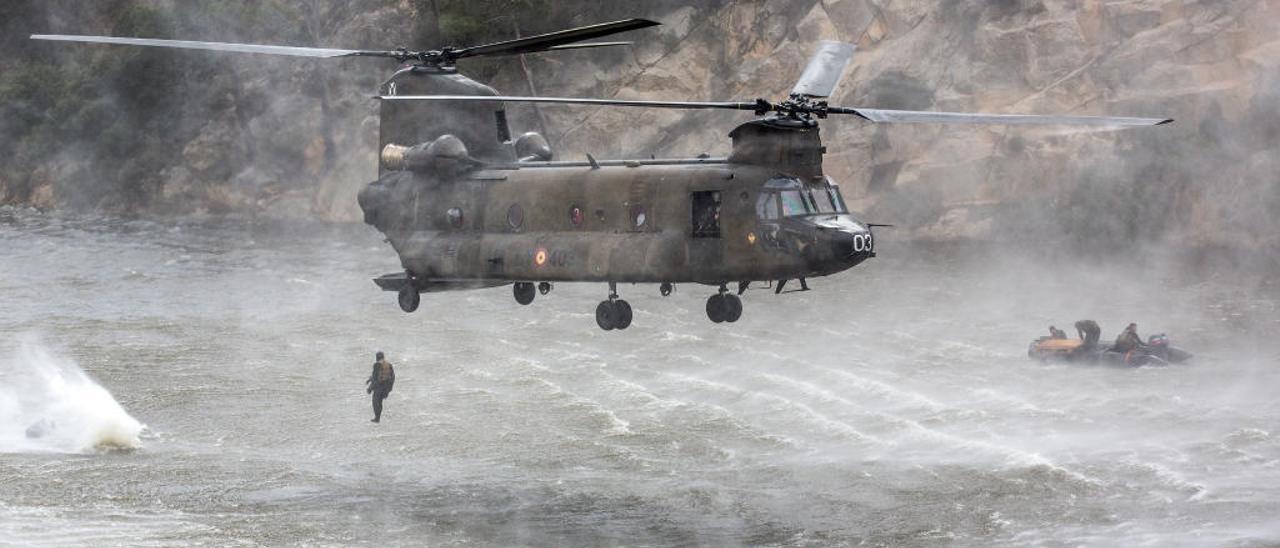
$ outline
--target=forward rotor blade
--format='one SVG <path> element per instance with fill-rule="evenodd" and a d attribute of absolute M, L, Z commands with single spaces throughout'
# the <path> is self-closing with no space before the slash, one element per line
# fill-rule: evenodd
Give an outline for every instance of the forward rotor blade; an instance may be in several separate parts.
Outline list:
<path fill-rule="evenodd" d="M 554 46 L 546 49 L 546 51 L 554 51 L 591 48 L 622 46 L 628 46 L 633 44 L 633 42 L 627 41 L 617 41 L 613 42 L 596 42 L 577 44 L 570 44 Z"/>
<path fill-rule="evenodd" d="M 838 107 L 829 107 L 828 112 L 836 114 L 852 114 L 877 123 L 923 123 L 968 124 L 1037 125 L 1074 125 L 1106 127 L 1152 126 L 1173 123 L 1172 119 L 1126 117 L 997 114 L 944 112 L 912 111 Z"/>
<path fill-rule="evenodd" d="M 332 58 L 356 56 L 395 57 L 397 52 L 336 49 L 212 42 L 97 36 L 65 35 L 32 35 L 30 39 L 41 40 L 104 44 L 127 45 L 247 53 L 253 53 L 318 58 Z"/>
<path fill-rule="evenodd" d="M 855 49 L 853 44 L 831 41 L 822 41 L 818 49 L 811 57 L 807 65 L 792 91 L 792 94 L 814 97 L 826 97 L 830 96 L 851 59 Z"/>
<path fill-rule="evenodd" d="M 376 96 L 377 99 L 388 101 L 447 101 L 470 102 L 514 102 L 537 103 L 572 104 L 613 106 L 648 107 L 682 109 L 719 109 L 755 111 L 769 105 L 756 102 L 697 102 L 629 100 L 546 97 L 512 96 L 407 95 L 403 96 Z"/>
<path fill-rule="evenodd" d="M 456 58 L 486 55 L 509 55 L 542 51 L 561 45 L 593 39 L 617 33 L 653 26 L 661 24 L 650 20 L 634 18 L 624 20 L 581 27 L 513 40 L 459 49 L 453 53 Z"/>

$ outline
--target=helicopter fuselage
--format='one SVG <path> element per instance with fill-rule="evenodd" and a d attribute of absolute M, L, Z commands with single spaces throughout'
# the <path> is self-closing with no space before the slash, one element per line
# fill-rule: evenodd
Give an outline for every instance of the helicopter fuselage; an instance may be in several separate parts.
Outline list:
<path fill-rule="evenodd" d="M 871 231 L 846 210 L 837 185 L 824 176 L 808 181 L 763 166 L 708 159 L 576 163 L 570 162 L 536 162 L 476 170 L 449 179 L 413 172 L 390 173 L 362 190 L 361 201 L 368 221 L 383 232 L 398 254 L 407 274 L 405 283 L 415 283 L 421 291 L 526 282 L 597 281 L 624 283 L 695 283 L 714 284 L 802 278 L 841 272 L 875 255 Z"/>

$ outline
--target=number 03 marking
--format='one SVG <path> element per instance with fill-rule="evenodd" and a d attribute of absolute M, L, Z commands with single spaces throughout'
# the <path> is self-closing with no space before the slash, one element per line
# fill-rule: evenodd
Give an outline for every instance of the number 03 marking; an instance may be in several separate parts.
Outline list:
<path fill-rule="evenodd" d="M 873 251 L 873 238 L 868 234 L 856 234 L 853 238 L 853 248 L 855 252 L 868 252 Z"/>

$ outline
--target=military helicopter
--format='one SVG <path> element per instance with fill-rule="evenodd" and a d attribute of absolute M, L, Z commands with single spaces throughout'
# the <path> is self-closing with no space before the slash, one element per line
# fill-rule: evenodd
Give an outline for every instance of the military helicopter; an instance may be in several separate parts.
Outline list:
<path fill-rule="evenodd" d="M 632 307 L 618 294 L 618 284 L 657 283 L 661 296 L 671 295 L 675 284 L 697 283 L 715 288 L 704 308 L 712 323 L 735 323 L 743 313 L 742 295 L 752 284 L 769 283 L 780 293 L 786 283 L 842 272 L 876 256 L 874 227 L 849 212 L 836 181 L 824 174 L 819 121 L 837 113 L 874 123 L 1050 124 L 1118 127 L 1166 125 L 1172 119 L 928 112 L 833 106 L 826 103 L 856 49 L 851 44 L 822 41 L 786 99 L 715 102 L 626 100 L 498 95 L 495 90 L 458 74 L 453 61 L 467 57 L 619 45 L 623 42 L 575 43 L 658 24 L 644 19 L 630 19 L 482 46 L 420 52 L 348 50 L 85 36 L 32 36 L 43 39 L 322 57 L 390 57 L 405 65 L 381 86 L 380 178 L 361 189 L 358 198 L 366 222 L 385 234 L 405 269 L 373 280 L 383 290 L 396 292 L 403 311 L 416 311 L 423 293 L 512 285 L 514 300 L 527 306 L 559 282 L 599 282 L 608 284 L 608 295 L 595 308 L 596 323 L 604 330 L 625 330 L 632 324 Z M 531 131 L 513 138 L 506 119 L 505 103 L 545 103 L 623 107 L 739 110 L 757 116 L 731 131 L 732 153 L 723 158 L 694 158 L 557 161 L 545 137 Z"/>

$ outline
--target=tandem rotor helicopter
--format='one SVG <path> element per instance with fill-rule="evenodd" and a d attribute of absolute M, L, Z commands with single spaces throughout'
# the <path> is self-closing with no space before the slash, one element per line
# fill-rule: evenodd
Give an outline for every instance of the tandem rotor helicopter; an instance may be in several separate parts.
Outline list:
<path fill-rule="evenodd" d="M 422 293 L 512 285 L 515 300 L 525 306 L 551 291 L 555 282 L 602 282 L 608 285 L 607 297 L 596 306 L 596 322 L 603 330 L 626 329 L 632 322 L 632 307 L 618 295 L 617 284 L 654 283 L 666 297 L 678 283 L 698 283 L 717 288 L 706 302 L 706 315 L 715 323 L 738 321 L 744 309 L 740 297 L 752 283 L 770 282 L 779 293 L 787 281 L 839 273 L 876 256 L 873 227 L 849 213 L 836 181 L 824 174 L 819 121 L 833 115 L 850 115 L 874 123 L 1046 124 L 1123 127 L 1163 125 L 1172 119 L 925 112 L 834 106 L 826 103 L 855 51 L 852 44 L 822 41 L 786 100 L 732 102 L 655 101 L 505 96 L 456 72 L 457 59 L 624 45 L 630 42 L 582 42 L 660 24 L 646 19 L 628 19 L 480 46 L 421 51 L 352 50 L 95 36 L 33 35 L 32 39 L 269 54 L 319 58 L 364 57 L 389 58 L 403 64 L 380 88 L 380 177 L 358 193 L 365 220 L 386 236 L 405 269 L 373 280 L 383 290 L 396 292 L 403 311 L 416 311 Z M 504 105 L 514 102 L 680 109 L 718 109 L 746 111 L 757 117 L 731 131 L 732 152 L 724 158 L 646 159 L 556 161 L 546 138 L 531 132 L 512 138 Z"/>

